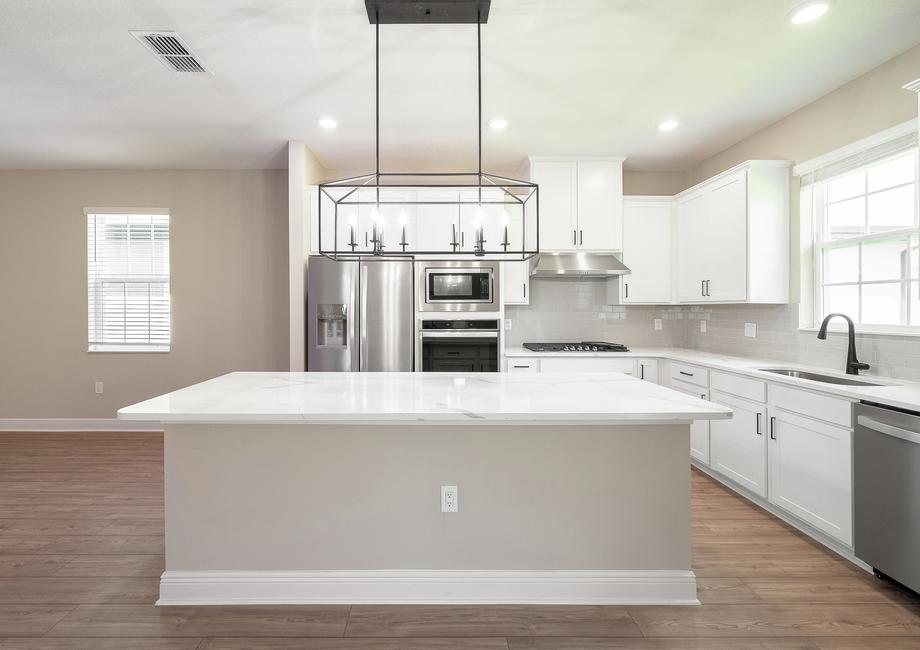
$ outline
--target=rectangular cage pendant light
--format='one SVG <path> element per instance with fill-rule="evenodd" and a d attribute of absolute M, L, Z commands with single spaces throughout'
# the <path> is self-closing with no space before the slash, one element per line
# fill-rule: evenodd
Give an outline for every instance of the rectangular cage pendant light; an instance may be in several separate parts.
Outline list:
<path fill-rule="evenodd" d="M 489 0 L 366 0 L 369 19 L 375 28 L 376 171 L 365 175 L 320 184 L 315 214 L 319 214 L 318 247 L 320 254 L 333 259 L 381 259 L 419 255 L 452 259 L 527 260 L 539 253 L 539 192 L 537 184 L 482 172 L 481 27 L 488 17 Z M 478 85 L 478 170 L 464 173 L 402 172 L 396 173 L 380 171 L 379 106 L 379 24 L 421 24 L 425 23 L 476 24 Z"/>

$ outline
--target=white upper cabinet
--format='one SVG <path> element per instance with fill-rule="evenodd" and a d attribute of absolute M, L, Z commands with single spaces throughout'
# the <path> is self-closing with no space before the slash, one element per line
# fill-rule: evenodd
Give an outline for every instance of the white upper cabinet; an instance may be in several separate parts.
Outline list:
<path fill-rule="evenodd" d="M 529 285 L 530 261 L 503 261 L 501 265 L 501 275 L 502 291 L 501 296 L 503 304 L 529 304 Z"/>
<path fill-rule="evenodd" d="M 659 304 L 672 302 L 672 265 L 671 261 L 672 217 L 672 202 L 670 197 L 625 197 L 623 213 L 623 262 L 632 272 L 622 277 L 621 301 L 628 304 L 643 303 Z"/>
<path fill-rule="evenodd" d="M 539 186 L 540 216 L 540 250 L 552 252 L 581 251 L 610 252 L 622 250 L 622 158 L 596 159 L 552 158 L 531 158 L 531 180 Z"/>
<path fill-rule="evenodd" d="M 576 162 L 577 174 L 577 214 L 578 248 L 584 250 L 609 251 L 619 251 L 623 249 L 622 218 L 622 161 L 600 161 L 586 160 Z"/>
<path fill-rule="evenodd" d="M 701 303 L 710 302 L 787 303 L 789 299 L 789 184 L 790 163 L 786 161 L 749 161 L 683 192 L 676 197 L 677 301 L 685 303 Z"/>

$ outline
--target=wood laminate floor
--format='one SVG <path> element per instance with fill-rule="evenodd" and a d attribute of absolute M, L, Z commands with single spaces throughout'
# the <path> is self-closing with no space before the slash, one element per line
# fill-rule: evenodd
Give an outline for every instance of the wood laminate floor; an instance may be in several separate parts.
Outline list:
<path fill-rule="evenodd" d="M 388 606 L 154 607 L 163 560 L 162 436 L 158 434 L 0 434 L 0 650 L 105 649 L 175 650 L 312 649 L 353 650 L 747 650 L 920 650 L 920 600 L 870 576 L 697 471 L 693 472 L 694 569 L 699 579 L 700 607 L 500 606 Z"/>

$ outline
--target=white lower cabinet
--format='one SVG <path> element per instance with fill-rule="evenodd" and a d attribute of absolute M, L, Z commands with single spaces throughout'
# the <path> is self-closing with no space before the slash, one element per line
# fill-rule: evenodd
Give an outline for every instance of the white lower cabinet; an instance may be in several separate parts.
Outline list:
<path fill-rule="evenodd" d="M 545 372 L 618 372 L 631 375 L 635 372 L 634 360 L 627 358 L 601 358 L 544 357 L 540 359 L 540 371 Z"/>
<path fill-rule="evenodd" d="M 707 420 L 695 420 L 691 423 L 690 438 L 690 456 L 700 462 L 708 465 L 710 461 L 710 430 L 711 422 Z M 696 385 L 672 379 L 670 383 L 671 388 L 680 392 L 705 400 L 709 399 L 707 390 Z"/>
<path fill-rule="evenodd" d="M 766 422 L 766 408 L 762 405 L 742 399 L 717 391 L 711 391 L 711 401 L 729 407 L 733 410 L 733 418 L 725 420 L 714 420 L 710 422 L 710 467 L 721 474 L 761 497 L 767 498 L 767 449 L 765 432 Z"/>
<path fill-rule="evenodd" d="M 852 545 L 852 431 L 773 408 L 769 424 L 769 501 L 823 532 L 847 545 Z"/>
<path fill-rule="evenodd" d="M 657 384 L 659 383 L 659 364 L 657 359 L 638 359 L 636 362 L 635 374 L 639 379 Z"/>

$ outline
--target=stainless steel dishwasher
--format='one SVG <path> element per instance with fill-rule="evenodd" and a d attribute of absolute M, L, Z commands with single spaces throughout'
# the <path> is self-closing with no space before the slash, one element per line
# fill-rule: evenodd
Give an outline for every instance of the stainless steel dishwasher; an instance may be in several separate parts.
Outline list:
<path fill-rule="evenodd" d="M 915 591 L 920 591 L 920 413 L 865 403 L 855 406 L 856 422 L 854 443 L 854 554 L 880 573 Z"/>

